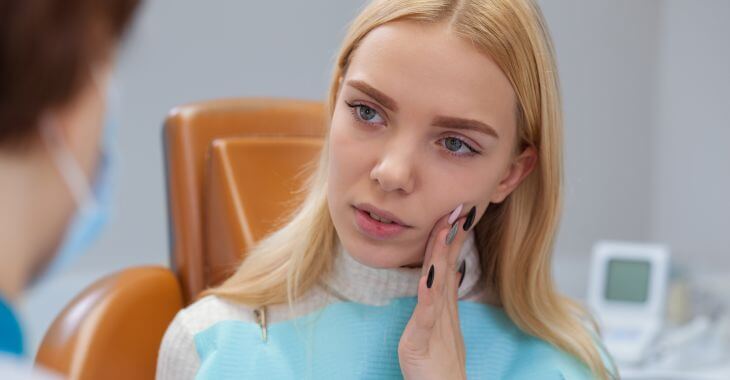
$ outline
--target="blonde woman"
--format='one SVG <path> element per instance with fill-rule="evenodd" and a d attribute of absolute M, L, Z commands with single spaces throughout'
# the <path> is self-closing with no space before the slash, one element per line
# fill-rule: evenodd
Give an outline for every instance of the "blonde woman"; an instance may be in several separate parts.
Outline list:
<path fill-rule="evenodd" d="M 588 318 L 576 305 L 557 294 L 551 276 L 551 252 L 561 209 L 562 153 L 560 101 L 553 49 L 539 8 L 530 0 L 381 0 L 370 3 L 352 23 L 336 63 L 328 101 L 331 122 L 318 168 L 308 185 L 306 199 L 287 224 L 254 247 L 233 276 L 177 315 L 163 339 L 158 366 L 159 379 L 269 378 L 274 379 L 353 379 L 392 378 L 421 379 L 576 379 L 609 377 L 598 343 L 585 322 Z"/>

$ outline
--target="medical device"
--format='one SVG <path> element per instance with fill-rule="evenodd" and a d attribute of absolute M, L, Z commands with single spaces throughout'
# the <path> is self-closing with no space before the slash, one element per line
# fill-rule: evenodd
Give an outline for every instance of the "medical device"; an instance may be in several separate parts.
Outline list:
<path fill-rule="evenodd" d="M 663 326 L 670 268 L 668 247 L 662 245 L 607 241 L 603 241 L 594 245 L 588 298 L 588 302 L 597 317 L 602 328 L 604 342 L 608 350 L 618 363 L 633 364 L 641 361 Z"/>

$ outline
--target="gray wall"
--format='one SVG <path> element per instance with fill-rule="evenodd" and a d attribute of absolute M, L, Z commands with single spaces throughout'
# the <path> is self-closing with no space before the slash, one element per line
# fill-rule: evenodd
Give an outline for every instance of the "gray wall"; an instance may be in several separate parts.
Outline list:
<path fill-rule="evenodd" d="M 694 257 L 696 263 L 713 263 L 716 268 L 728 270 L 728 226 L 730 182 L 727 175 L 730 157 L 724 142 L 729 141 L 729 52 L 728 1 L 683 2 L 679 1 L 638 1 L 588 2 L 576 0 L 540 1 L 555 41 L 564 95 L 566 130 L 566 207 L 557 245 L 555 272 L 562 291 L 577 297 L 584 296 L 590 247 L 597 239 L 658 240 L 669 242 L 682 259 Z M 50 322 L 64 304 L 90 282 L 117 269 L 142 264 L 167 264 L 168 246 L 160 129 L 165 113 L 176 105 L 197 100 L 231 96 L 276 96 L 322 99 L 325 93 L 332 61 L 347 24 L 364 1 L 272 1 L 268 2 L 148 0 L 125 48 L 117 72 L 123 100 L 119 146 L 121 152 L 117 214 L 105 235 L 76 267 L 36 289 L 26 297 L 24 309 L 32 351 Z"/>
<path fill-rule="evenodd" d="M 585 296 L 590 248 L 596 239 L 614 239 L 662 242 L 670 246 L 674 261 L 689 273 L 717 274 L 730 271 L 730 149 L 730 50 L 730 2 L 720 0 L 695 2 L 671 1 L 621 1 L 617 2 L 543 1 L 543 9 L 556 42 L 565 100 L 567 186 L 565 215 L 556 250 L 556 278 L 561 288 L 571 296 Z"/>
<path fill-rule="evenodd" d="M 556 247 L 555 271 L 559 286 L 570 295 L 580 297 L 584 295 L 590 251 L 594 243 L 599 239 L 646 240 L 649 236 L 652 213 L 651 164 L 655 142 L 652 133 L 652 101 L 655 89 L 660 17 L 663 3 L 652 1 L 591 2 L 573 0 L 569 1 L 541 1 L 543 11 L 554 40 L 563 93 L 565 117 L 565 150 L 566 182 L 564 215 Z"/>
<path fill-rule="evenodd" d="M 662 24 L 662 35 L 657 73 L 658 79 L 654 94 L 657 100 L 652 133 L 655 144 L 653 167 L 651 238 L 669 243 L 678 258 L 702 270 L 727 271 L 730 264 L 730 40 L 730 1 L 717 1 L 689 2 L 676 0 L 665 3 Z"/>

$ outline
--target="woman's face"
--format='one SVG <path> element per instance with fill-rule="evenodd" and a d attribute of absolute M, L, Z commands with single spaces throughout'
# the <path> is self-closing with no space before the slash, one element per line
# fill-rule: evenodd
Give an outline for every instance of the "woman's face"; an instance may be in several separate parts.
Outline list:
<path fill-rule="evenodd" d="M 364 265 L 383 268 L 418 265 L 422 262 L 427 241 L 436 222 L 463 203 L 462 216 L 473 206 L 477 207 L 476 222 L 481 217 L 490 203 L 501 202 L 533 167 L 535 159 L 534 149 L 516 152 L 516 99 L 509 81 L 493 61 L 465 40 L 457 36 L 444 24 L 423 24 L 407 21 L 398 21 L 381 26 L 368 33 L 354 53 L 341 84 L 332 119 L 328 149 L 330 156 L 328 188 L 328 206 L 340 240 L 350 254 Z M 383 218 L 383 211 L 402 225 L 384 224 L 373 219 L 364 209 L 373 210 Z"/>

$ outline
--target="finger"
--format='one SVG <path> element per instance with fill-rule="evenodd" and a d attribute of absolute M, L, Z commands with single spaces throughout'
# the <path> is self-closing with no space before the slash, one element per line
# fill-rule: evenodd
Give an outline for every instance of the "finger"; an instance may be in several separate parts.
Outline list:
<path fill-rule="evenodd" d="M 446 299 L 442 311 L 442 315 L 439 322 L 444 323 L 443 330 L 448 332 L 448 335 L 452 336 L 455 339 L 461 336 L 458 302 L 458 283 L 463 274 L 457 271 L 453 276 L 453 283 L 451 280 L 447 288 L 444 295 Z"/>
<path fill-rule="evenodd" d="M 432 251 L 433 245 L 436 240 L 436 236 L 441 229 L 446 228 L 451 228 L 454 223 L 462 214 L 464 204 L 459 204 L 457 207 L 446 215 L 442 216 L 435 224 L 430 233 L 427 243 L 422 269 L 422 275 L 426 274 L 431 262 Z"/>
<path fill-rule="evenodd" d="M 432 294 L 426 283 L 428 278 L 422 275 L 418 288 L 418 300 L 412 316 L 404 331 L 403 335 L 407 348 L 416 352 L 426 352 L 428 348 L 433 331 L 437 318 L 437 314 L 435 310 Z"/>
<path fill-rule="evenodd" d="M 447 270 L 445 276 L 445 282 L 442 296 L 444 299 L 445 309 L 449 309 L 450 313 L 451 313 L 457 308 L 459 275 L 457 262 L 462 242 L 457 235 L 447 248 L 447 252 L 445 255 Z M 460 228 L 463 221 L 457 220 L 454 225 Z"/>
<path fill-rule="evenodd" d="M 457 276 L 461 269 L 465 258 L 461 256 L 464 249 L 464 244 L 468 236 L 468 232 L 464 232 L 461 227 L 463 224 L 464 220 L 460 219 L 455 222 L 455 225 L 459 227 L 449 247 L 448 258 L 448 264 L 450 272 L 455 275 L 450 277 L 449 287 L 453 284 L 454 289 L 457 291 L 462 278 Z"/>
<path fill-rule="evenodd" d="M 434 244 L 437 240 L 437 236 L 440 231 L 446 228 L 450 228 L 448 221 L 450 214 L 448 214 L 441 217 L 436 223 L 432 229 L 429 235 L 425 252 L 421 276 L 426 275 L 429 269 L 432 262 L 432 252 Z"/>
<path fill-rule="evenodd" d="M 469 233 L 476 223 L 477 206 L 473 206 L 465 216 L 458 218 L 455 224 L 459 224 L 459 228 L 456 228 L 453 240 L 450 245 L 454 248 L 450 254 L 450 263 L 457 271 L 461 263 L 459 261 L 459 256 L 463 247 L 463 243 L 469 235 Z"/>
<path fill-rule="evenodd" d="M 455 230 L 455 234 L 448 245 L 448 270 L 445 288 L 443 295 L 445 299 L 445 303 L 450 315 L 458 321 L 458 294 L 459 286 L 463 277 L 460 271 L 464 262 L 460 258 L 460 254 L 463 249 L 464 244 L 468 235 L 468 231 L 463 231 L 463 226 L 467 219 L 467 217 L 456 219 L 454 224 Z"/>
<path fill-rule="evenodd" d="M 424 264 L 421 272 L 427 275 L 432 265 L 435 269 L 435 273 L 432 285 L 432 291 L 436 312 L 439 313 L 443 310 L 443 304 L 448 303 L 450 308 L 455 308 L 458 297 L 450 295 L 458 291 L 458 279 L 456 279 L 456 274 L 458 270 L 457 261 L 460 252 L 468 232 L 463 230 L 463 226 L 471 219 L 472 225 L 476 208 L 472 207 L 467 215 L 462 217 L 457 217 L 456 211 L 449 215 L 450 218 L 456 218 L 455 222 L 449 226 L 448 224 L 429 241 L 427 254 L 428 260 Z M 444 219 L 442 217 L 436 225 L 443 225 Z"/>
<path fill-rule="evenodd" d="M 442 311 L 444 304 L 447 300 L 446 292 L 448 287 L 447 286 L 451 281 L 450 277 L 453 276 L 450 269 L 449 260 L 450 246 L 446 244 L 446 240 L 449 230 L 445 229 L 437 233 L 437 238 L 433 245 L 432 252 L 432 257 L 431 264 L 434 269 L 434 276 L 431 291 L 436 312 L 439 313 Z"/>
<path fill-rule="evenodd" d="M 450 282 L 445 293 L 446 299 L 446 307 L 449 311 L 450 315 L 455 319 L 458 320 L 458 306 L 459 296 L 458 297 L 459 286 L 458 285 L 462 278 L 463 278 L 463 274 L 461 272 L 457 272 L 453 277 L 455 278 Z"/>
<path fill-rule="evenodd" d="M 434 272 L 430 295 L 435 315 L 435 326 L 430 329 L 437 332 L 450 343 L 461 339 L 460 324 L 458 313 L 457 296 L 459 274 L 449 262 L 459 254 L 454 255 L 452 251 L 459 251 L 464 239 L 453 236 L 448 244 L 447 237 L 451 230 L 444 229 L 438 233 L 435 241 L 432 246 L 432 264 Z M 459 218 L 453 225 L 460 231 L 465 218 Z"/>

